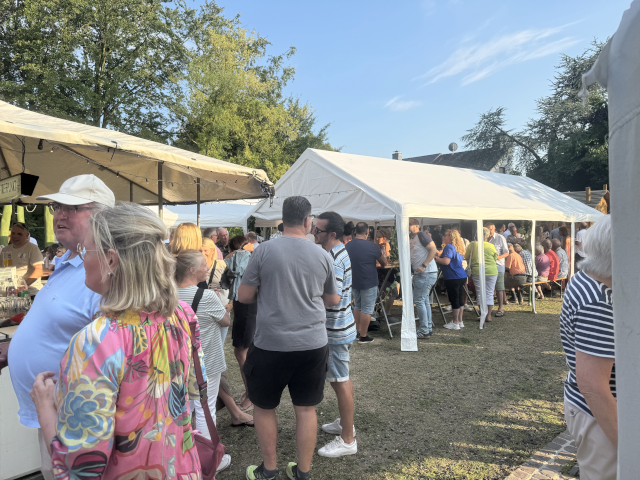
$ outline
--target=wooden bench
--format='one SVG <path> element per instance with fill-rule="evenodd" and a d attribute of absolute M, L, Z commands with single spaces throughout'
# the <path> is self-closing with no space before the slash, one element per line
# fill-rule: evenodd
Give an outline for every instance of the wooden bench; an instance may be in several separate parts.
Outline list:
<path fill-rule="evenodd" d="M 520 286 L 523 287 L 530 287 L 530 296 L 529 303 L 531 303 L 531 297 L 533 289 L 532 286 L 535 285 L 541 285 L 545 284 L 552 283 L 559 287 L 561 294 L 562 299 L 564 292 L 562 284 L 564 280 L 567 280 L 567 277 L 563 277 L 561 278 L 556 278 L 555 280 L 551 280 L 534 282 L 529 282 Z"/>

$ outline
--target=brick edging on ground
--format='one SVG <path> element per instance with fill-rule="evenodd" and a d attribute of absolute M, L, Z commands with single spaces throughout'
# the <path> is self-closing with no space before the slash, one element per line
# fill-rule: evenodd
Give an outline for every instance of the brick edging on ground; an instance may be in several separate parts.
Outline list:
<path fill-rule="evenodd" d="M 542 449 L 534 454 L 531 459 L 508 476 L 505 480 L 551 480 L 562 479 L 564 480 L 575 479 L 575 477 L 564 475 L 560 473 L 562 468 L 571 461 L 575 460 L 576 449 L 571 436 L 568 431 L 564 431 Z"/>

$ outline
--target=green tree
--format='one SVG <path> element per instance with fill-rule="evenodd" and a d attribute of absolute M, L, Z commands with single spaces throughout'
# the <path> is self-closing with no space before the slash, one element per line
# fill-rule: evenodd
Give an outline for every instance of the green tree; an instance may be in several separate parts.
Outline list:
<path fill-rule="evenodd" d="M 180 146 L 200 153 L 247 166 L 264 169 L 273 181 L 278 180 L 307 147 L 332 149 L 327 140 L 327 125 L 314 134 L 315 116 L 312 108 L 296 99 L 284 96 L 284 90 L 296 72 L 285 62 L 295 54 L 295 48 L 291 47 L 285 54 L 274 56 L 267 55 L 268 40 L 243 28 L 238 17 L 230 19 L 220 16 L 201 27 L 194 39 L 195 43 L 187 70 L 183 100 L 175 104 L 174 113 L 180 128 L 176 143 Z"/>
<path fill-rule="evenodd" d="M 481 115 L 479 121 L 462 139 L 468 148 L 483 148 L 487 151 L 509 149 L 513 150 L 516 170 L 551 187 L 562 191 L 583 189 L 588 186 L 599 186 L 608 183 L 608 123 L 606 91 L 597 85 L 590 86 L 585 101 L 579 96 L 582 74 L 591 68 L 604 44 L 595 40 L 585 52 L 575 57 L 562 56 L 551 84 L 551 94 L 537 101 L 537 117 L 531 120 L 520 130 L 506 129 L 506 110 L 502 107 L 491 110 Z"/>
<path fill-rule="evenodd" d="M 185 44 L 192 29 L 192 22 L 197 15 L 182 5 L 174 8 L 159 0 L 0 0 L 0 98 L 21 107 L 105 128 L 110 128 L 157 140 L 166 140 L 171 134 L 166 131 L 168 99 L 174 98 L 188 57 Z"/>

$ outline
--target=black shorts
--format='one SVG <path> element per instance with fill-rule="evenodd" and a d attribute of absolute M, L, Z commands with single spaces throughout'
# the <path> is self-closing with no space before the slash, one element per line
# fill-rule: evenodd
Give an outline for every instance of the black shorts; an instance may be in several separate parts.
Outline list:
<path fill-rule="evenodd" d="M 464 287 L 467 282 L 466 278 L 458 279 L 444 280 L 445 285 L 450 303 L 453 310 L 460 308 L 464 305 L 464 300 L 465 296 Z"/>
<path fill-rule="evenodd" d="M 232 346 L 239 348 L 248 348 L 252 345 L 255 333 L 256 327 L 257 303 L 243 304 L 234 299 L 233 304 L 233 314 L 234 316 L 232 328 Z"/>
<path fill-rule="evenodd" d="M 328 344 L 318 349 L 292 352 L 267 351 L 252 345 L 249 350 L 243 369 L 247 382 L 249 398 L 253 404 L 262 409 L 274 409 L 279 405 L 284 388 L 288 386 L 292 402 L 296 406 L 315 406 L 323 400 L 325 382 L 327 371 L 328 351 Z"/>

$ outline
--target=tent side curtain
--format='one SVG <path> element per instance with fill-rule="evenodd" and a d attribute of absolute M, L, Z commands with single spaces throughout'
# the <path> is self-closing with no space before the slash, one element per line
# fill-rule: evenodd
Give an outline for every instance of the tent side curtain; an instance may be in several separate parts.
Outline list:
<path fill-rule="evenodd" d="M 164 202 L 169 204 L 193 202 L 197 200 L 197 180 L 200 179 L 200 198 L 201 202 L 247 198 L 265 198 L 273 188 L 264 170 L 241 166 L 188 151 L 114 131 L 59 119 L 19 108 L 0 101 L 0 159 L 3 179 L 24 171 L 40 177 L 34 196 L 22 199 L 26 203 L 34 203 L 36 196 L 57 192 L 60 186 L 72 173 L 76 175 L 91 173 L 102 179 L 114 192 L 117 200 L 130 200 L 130 184 L 134 185 L 134 202 L 145 204 L 158 203 L 159 177 L 158 164 L 162 165 L 162 191 Z"/>

